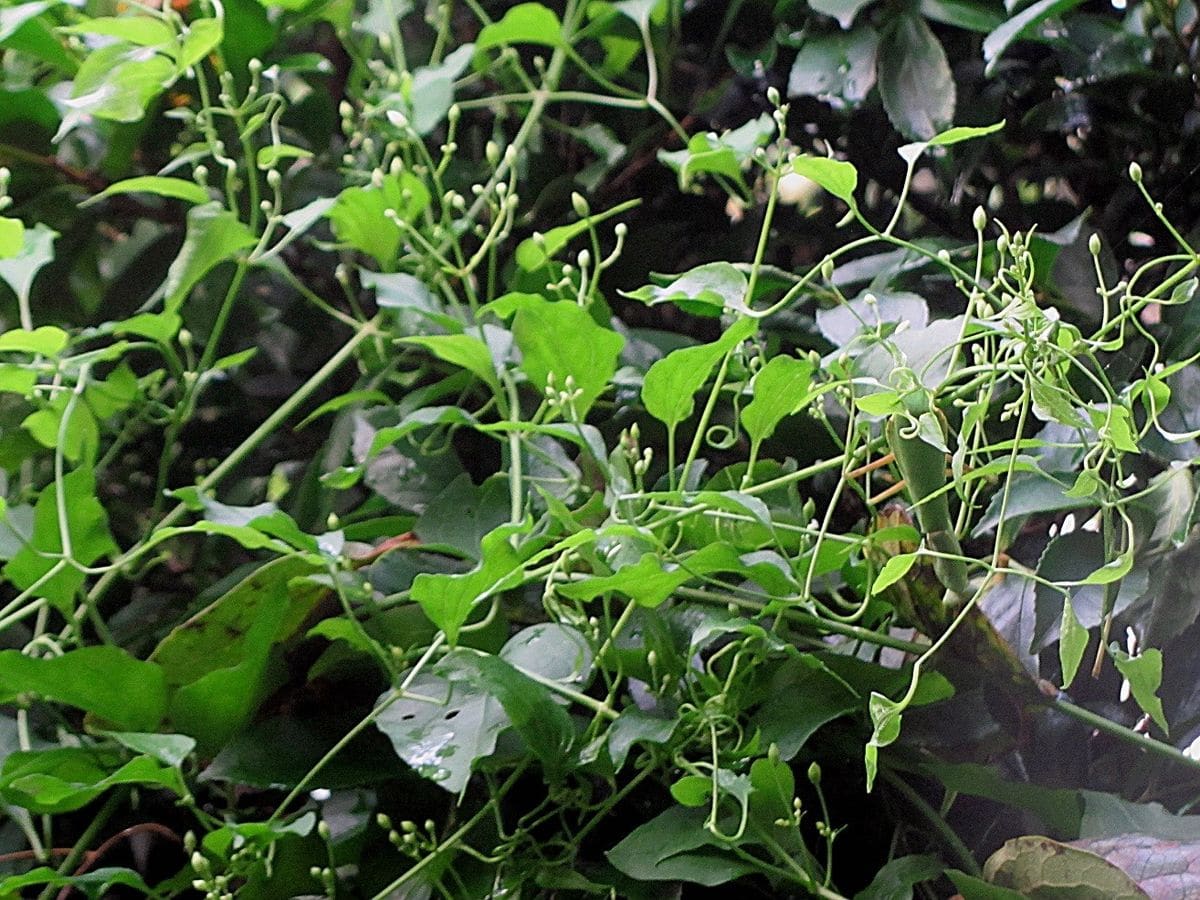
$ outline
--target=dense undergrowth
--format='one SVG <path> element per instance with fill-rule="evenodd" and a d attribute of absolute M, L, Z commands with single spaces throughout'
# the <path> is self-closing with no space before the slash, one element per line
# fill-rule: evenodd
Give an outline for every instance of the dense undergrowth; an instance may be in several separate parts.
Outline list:
<path fill-rule="evenodd" d="M 499 4 L 392 0 L 179 0 L 167 6 L 41 1 L 0 5 L 0 558 L 4 560 L 0 620 L 0 896 L 414 897 L 907 896 L 1172 896 L 1156 877 L 1187 885 L 1200 777 L 1194 460 L 1200 455 L 1196 271 L 1194 186 L 1195 8 L 1146 2 L 1121 13 L 1071 2 L 587 2 Z"/>

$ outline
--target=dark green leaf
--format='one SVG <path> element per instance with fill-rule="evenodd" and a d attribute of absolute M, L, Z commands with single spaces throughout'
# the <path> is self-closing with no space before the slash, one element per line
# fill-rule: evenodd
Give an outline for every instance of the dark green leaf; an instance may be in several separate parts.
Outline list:
<path fill-rule="evenodd" d="M 710 886 L 716 886 L 757 871 L 756 867 L 731 854 L 704 826 L 708 810 L 673 807 L 638 827 L 606 854 L 610 862 L 624 874 L 640 881 L 683 881 Z"/>
<path fill-rule="evenodd" d="M 1028 36 L 1036 27 L 1050 17 L 1057 16 L 1078 6 L 1083 0 L 1039 0 L 1007 19 L 988 35 L 983 44 L 984 59 L 987 64 L 986 74 L 991 75 L 994 71 L 1000 57 L 1013 42 Z"/>
<path fill-rule="evenodd" d="M 44 597 L 63 611 L 73 609 L 76 593 L 85 581 L 85 574 L 72 565 L 60 565 L 55 557 L 63 553 L 62 536 L 58 514 L 58 485 L 50 484 L 42 491 L 35 506 L 33 539 L 4 566 L 4 574 L 19 590 L 35 590 L 37 596 Z M 107 514 L 95 495 L 95 480 L 92 470 L 80 467 L 67 474 L 62 481 L 64 506 L 69 512 L 66 528 L 71 543 L 72 559 L 83 566 L 90 566 L 102 557 L 116 553 L 117 549 L 109 531 Z M 51 575 L 57 565 L 59 571 Z"/>
<path fill-rule="evenodd" d="M 929 140 L 953 120 L 955 105 L 955 86 L 944 49 L 922 18 L 912 12 L 905 12 L 894 19 L 882 36 L 879 49 L 878 77 L 880 94 L 889 119 L 901 134 L 912 140 Z"/>
<path fill-rule="evenodd" d="M 943 873 L 944 867 L 938 859 L 931 856 L 914 855 L 897 858 L 889 862 L 879 870 L 869 886 L 855 895 L 854 900 L 912 900 L 914 886 L 921 882 L 937 878 Z"/>

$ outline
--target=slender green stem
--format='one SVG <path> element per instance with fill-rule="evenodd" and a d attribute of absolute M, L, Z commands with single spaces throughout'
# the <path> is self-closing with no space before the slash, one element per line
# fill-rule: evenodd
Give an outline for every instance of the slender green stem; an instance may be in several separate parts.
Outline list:
<path fill-rule="evenodd" d="M 882 778 L 905 799 L 937 833 L 945 845 L 953 854 L 962 870 L 974 876 L 979 876 L 981 871 L 974 855 L 957 834 L 928 802 L 900 776 L 895 773 L 887 766 L 882 766 L 881 771 Z"/>

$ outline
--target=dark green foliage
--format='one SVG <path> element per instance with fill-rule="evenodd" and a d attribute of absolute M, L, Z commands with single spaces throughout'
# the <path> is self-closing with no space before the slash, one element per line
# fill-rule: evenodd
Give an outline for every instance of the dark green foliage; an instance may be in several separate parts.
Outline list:
<path fill-rule="evenodd" d="M 0 3 L 0 896 L 280 897 L 685 897 L 1142 896 L 1164 839 L 1185 872 L 1200 712 L 1194 651 L 1197 422 L 1195 8 L 984 0 L 486 3 L 386 0 L 190 0 L 152 5 Z"/>

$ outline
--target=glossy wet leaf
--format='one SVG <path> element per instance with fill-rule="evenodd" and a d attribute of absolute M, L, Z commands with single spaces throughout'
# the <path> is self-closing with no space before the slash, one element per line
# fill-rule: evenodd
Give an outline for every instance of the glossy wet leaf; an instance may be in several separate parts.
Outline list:
<path fill-rule="evenodd" d="M 835 106 L 854 106 L 865 100 L 876 81 L 876 58 L 879 40 L 875 28 L 860 26 L 848 32 L 814 34 L 806 36 L 790 71 L 787 89 L 788 97 L 811 96 Z"/>
<path fill-rule="evenodd" d="M 498 655 L 511 665 L 567 685 L 582 686 L 589 680 L 592 670 L 594 651 L 588 641 L 578 629 L 566 624 L 549 622 L 530 626 L 510 637 Z"/>
<path fill-rule="evenodd" d="M 896 17 L 884 31 L 879 45 L 878 86 L 884 107 L 893 126 L 906 138 L 927 141 L 951 123 L 955 109 L 955 85 L 943 47 L 924 20 L 913 13 L 907 12 Z"/>
<path fill-rule="evenodd" d="M 410 685 L 411 697 L 403 697 L 390 703 L 376 718 L 375 725 L 391 742 L 398 756 L 416 772 L 453 794 L 460 794 L 467 786 L 475 761 L 492 753 L 499 733 L 509 721 L 498 700 L 469 679 L 470 667 L 460 658 L 452 655 L 428 672 L 419 674 Z M 394 699 L 390 690 L 379 698 L 380 704 Z"/>
<path fill-rule="evenodd" d="M 860 11 L 871 4 L 875 0 L 813 0 L 809 5 L 816 11 L 822 14 L 836 19 L 842 29 L 849 29 Z"/>
<path fill-rule="evenodd" d="M 499 656 L 465 651 L 462 655 L 463 664 L 471 672 L 471 680 L 482 690 L 499 701 L 511 725 L 521 736 L 540 762 L 546 779 L 552 783 L 558 783 L 573 764 L 572 749 L 576 733 L 570 717 L 546 687 L 519 671 Z"/>
<path fill-rule="evenodd" d="M 150 733 L 144 732 L 124 732 L 110 731 L 105 734 L 134 752 L 151 757 L 165 765 L 179 767 L 195 749 L 196 744 L 193 739 L 184 735 Z"/>
<path fill-rule="evenodd" d="M 989 75 L 993 73 L 1000 58 L 1012 43 L 1030 34 L 1040 23 L 1054 16 L 1060 15 L 1079 5 L 1083 0 L 1038 0 L 1008 18 L 987 36 L 983 44 L 983 58 L 987 65 L 986 71 Z"/>

